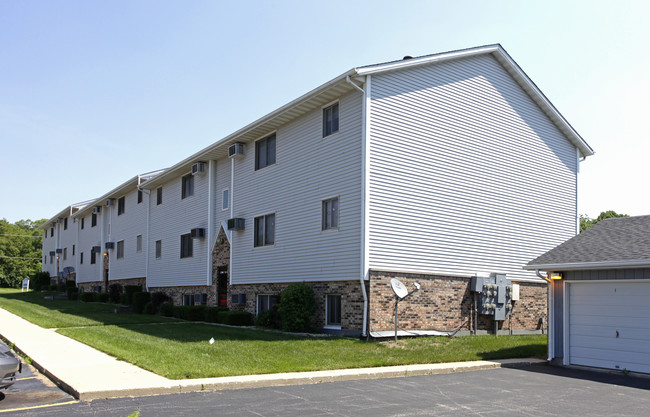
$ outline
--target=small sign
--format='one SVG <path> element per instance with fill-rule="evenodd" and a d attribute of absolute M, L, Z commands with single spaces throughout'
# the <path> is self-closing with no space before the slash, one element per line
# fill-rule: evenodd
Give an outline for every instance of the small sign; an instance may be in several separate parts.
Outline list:
<path fill-rule="evenodd" d="M 25 290 L 29 291 L 29 278 L 24 278 L 22 282 L 22 288 L 21 292 L 24 292 Z"/>

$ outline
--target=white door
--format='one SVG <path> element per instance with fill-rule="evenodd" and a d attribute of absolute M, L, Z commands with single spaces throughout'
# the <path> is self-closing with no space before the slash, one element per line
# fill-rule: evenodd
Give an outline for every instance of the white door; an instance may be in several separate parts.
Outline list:
<path fill-rule="evenodd" d="M 569 364 L 580 365 L 612 369 L 650 373 L 650 282 L 592 282 L 570 283 L 568 295 L 568 326 Z"/>

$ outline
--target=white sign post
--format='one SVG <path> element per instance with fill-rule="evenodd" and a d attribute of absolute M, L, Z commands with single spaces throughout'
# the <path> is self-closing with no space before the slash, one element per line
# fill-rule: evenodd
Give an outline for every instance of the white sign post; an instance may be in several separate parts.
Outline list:
<path fill-rule="evenodd" d="M 24 278 L 22 281 L 22 288 L 21 292 L 24 292 L 25 290 L 29 291 L 29 278 Z"/>

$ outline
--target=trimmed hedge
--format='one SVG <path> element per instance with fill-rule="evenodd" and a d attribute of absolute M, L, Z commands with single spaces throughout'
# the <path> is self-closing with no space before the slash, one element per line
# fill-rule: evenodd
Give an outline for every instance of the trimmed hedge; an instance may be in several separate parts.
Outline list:
<path fill-rule="evenodd" d="M 217 307 L 206 307 L 204 313 L 204 321 L 213 323 L 217 323 L 218 321 L 218 313 L 223 311 L 227 311 L 229 310 L 225 307 L 221 306 Z"/>
<path fill-rule="evenodd" d="M 149 302 L 145 304 L 143 312 L 145 314 L 151 314 L 151 315 L 155 314 L 155 310 L 152 303 L 150 302 Z"/>
<path fill-rule="evenodd" d="M 77 287 L 72 287 L 67 289 L 67 296 L 68 300 L 77 300 L 79 295 L 79 291 Z"/>
<path fill-rule="evenodd" d="M 145 305 L 150 302 L 151 294 L 147 292 L 136 292 L 132 294 L 132 301 L 134 312 L 141 315 L 144 311 Z"/>
<path fill-rule="evenodd" d="M 251 325 L 253 321 L 253 317 L 251 313 L 244 311 L 222 311 L 217 314 L 218 323 L 239 326 L 247 326 Z"/>
<path fill-rule="evenodd" d="M 198 305 L 200 306 L 173 306 L 173 316 L 184 320 L 193 321 L 203 321 L 204 319 L 206 306 Z"/>
<path fill-rule="evenodd" d="M 126 295 L 125 300 L 125 304 L 131 305 L 133 302 L 133 294 L 137 292 L 141 292 L 144 290 L 143 289 L 141 285 L 126 285 L 122 288 L 124 288 L 124 294 Z M 122 304 L 122 297 L 120 297 L 120 301 Z"/>
<path fill-rule="evenodd" d="M 109 294 L 107 293 L 96 293 L 96 301 L 104 303 L 107 303 L 109 300 Z"/>
<path fill-rule="evenodd" d="M 159 311 L 158 310 L 163 303 L 171 301 L 171 298 L 166 294 L 162 292 L 153 292 L 155 293 L 151 293 L 151 302 L 154 309 L 154 311 Z"/>
<path fill-rule="evenodd" d="M 281 294 L 280 301 L 278 310 L 282 321 L 282 330 L 292 332 L 301 332 L 310 330 L 311 320 L 316 311 L 316 303 L 313 289 L 310 285 L 304 283 L 291 283 Z"/>
<path fill-rule="evenodd" d="M 90 292 L 84 292 L 79 294 L 79 300 L 81 300 L 83 302 L 92 302 L 96 301 L 96 294 L 98 293 Z"/>
<path fill-rule="evenodd" d="M 35 291 L 48 290 L 50 283 L 50 276 L 49 272 L 38 272 L 34 274 L 30 280 L 30 287 Z"/>
<path fill-rule="evenodd" d="M 169 302 L 165 302 L 160 305 L 160 307 L 159 312 L 161 316 L 170 317 L 174 316 L 174 308 L 173 303 Z"/>
<path fill-rule="evenodd" d="M 120 303 L 123 290 L 122 289 L 122 285 L 117 283 L 109 285 L 109 299 L 111 303 Z"/>

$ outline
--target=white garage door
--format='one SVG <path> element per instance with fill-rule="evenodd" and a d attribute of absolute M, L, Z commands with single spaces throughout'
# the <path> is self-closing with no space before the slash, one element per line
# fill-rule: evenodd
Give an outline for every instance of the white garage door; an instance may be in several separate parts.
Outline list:
<path fill-rule="evenodd" d="M 569 341 L 569 364 L 650 373 L 650 282 L 625 282 L 615 283 L 610 281 L 606 283 L 591 282 L 587 283 L 569 283 Z"/>

